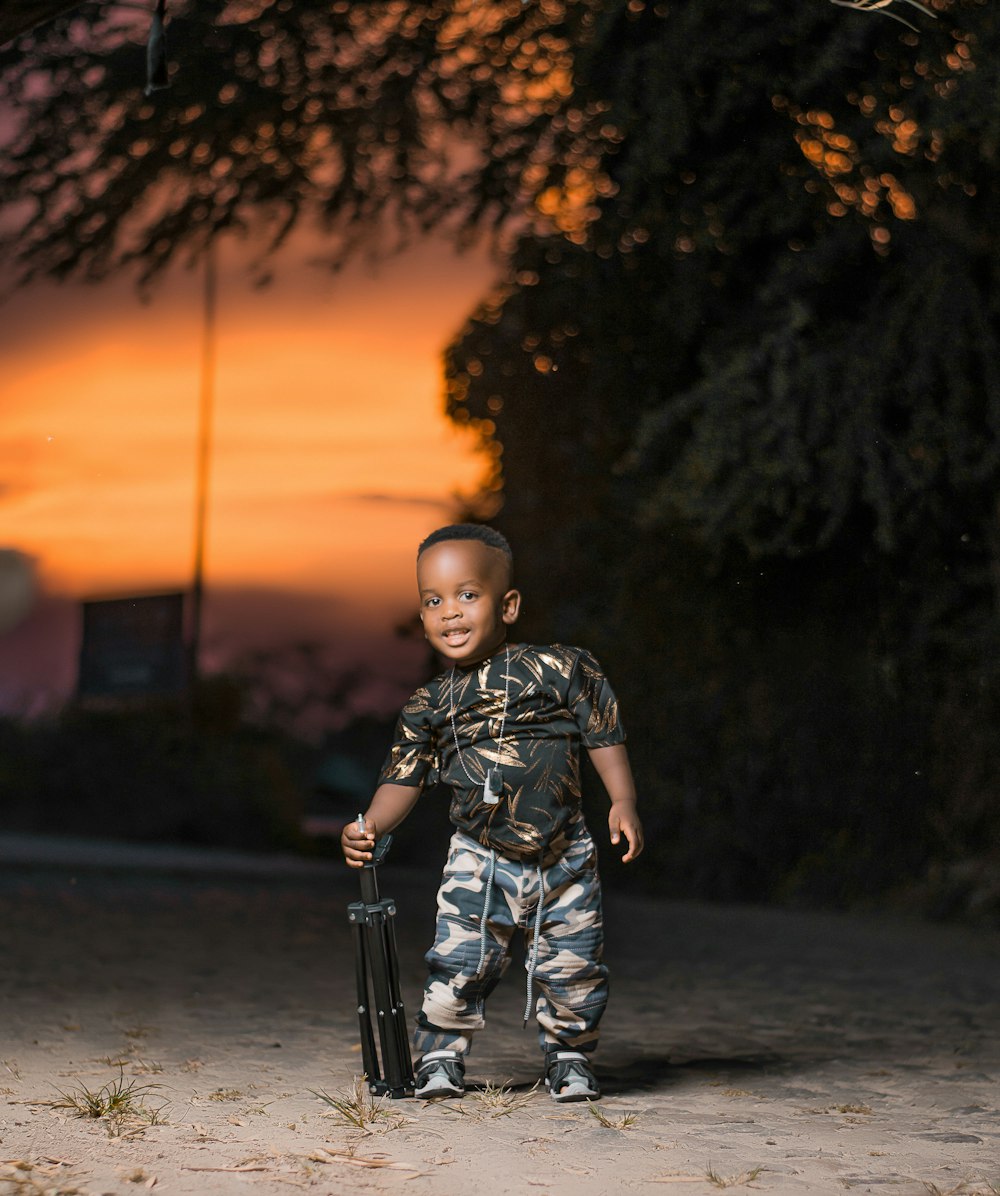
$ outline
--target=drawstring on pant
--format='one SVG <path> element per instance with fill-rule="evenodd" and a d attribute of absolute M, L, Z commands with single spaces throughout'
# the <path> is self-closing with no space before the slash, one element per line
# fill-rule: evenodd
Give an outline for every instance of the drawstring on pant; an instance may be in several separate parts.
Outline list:
<path fill-rule="evenodd" d="M 540 861 L 537 866 L 538 895 L 536 909 L 533 939 L 526 968 L 527 972 L 527 993 L 523 1024 L 526 1025 L 533 1010 L 533 997 L 534 977 L 537 964 L 544 903 L 544 890 L 542 866 Z"/>
<path fill-rule="evenodd" d="M 536 867 L 538 894 L 535 913 L 532 944 L 526 964 L 527 978 L 525 1011 L 523 1021 L 526 1026 L 532 1012 L 534 996 L 534 978 L 537 965 L 544 904 L 544 883 L 542 866 L 540 861 Z M 476 971 L 476 976 L 481 976 L 485 966 L 487 952 L 488 922 L 496 872 L 497 854 L 495 849 L 491 849 L 480 924 L 480 955 Z"/>
<path fill-rule="evenodd" d="M 487 926 L 492 894 L 495 878 L 497 854 L 495 849 L 491 849 L 490 858 L 490 866 L 485 891 L 480 930 L 480 956 L 476 971 L 477 977 L 482 974 L 485 963 L 487 948 Z"/>

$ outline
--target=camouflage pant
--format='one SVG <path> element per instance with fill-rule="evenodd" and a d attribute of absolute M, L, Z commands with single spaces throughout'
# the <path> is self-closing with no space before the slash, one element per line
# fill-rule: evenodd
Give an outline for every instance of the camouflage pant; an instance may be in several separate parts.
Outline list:
<path fill-rule="evenodd" d="M 526 937 L 529 1001 L 525 1016 L 534 1011 L 542 1046 L 562 1046 L 589 1052 L 597 1046 L 599 1023 L 607 1001 L 607 970 L 602 962 L 603 930 L 600 888 L 594 844 L 581 820 L 580 829 L 565 852 L 546 868 L 497 856 L 461 832 L 454 833 L 439 892 L 435 944 L 425 958 L 430 969 L 413 1044 L 419 1054 L 442 1047 L 468 1052 L 472 1034 L 485 1025 L 485 1002 L 508 967 L 514 930 L 520 928 Z M 539 916 L 539 881 L 544 896 Z"/>

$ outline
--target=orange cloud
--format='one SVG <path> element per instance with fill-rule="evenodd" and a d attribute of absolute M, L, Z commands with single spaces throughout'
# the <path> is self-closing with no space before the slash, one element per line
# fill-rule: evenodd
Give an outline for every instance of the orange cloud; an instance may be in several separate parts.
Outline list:
<path fill-rule="evenodd" d="M 484 469 L 468 437 L 446 423 L 441 411 L 440 351 L 490 282 L 491 269 L 483 254 L 460 258 L 434 241 L 372 273 L 358 267 L 333 277 L 301 264 L 312 246 L 303 239 L 281 264 L 275 285 L 252 291 L 229 252 L 220 279 L 213 455 L 206 563 L 207 586 L 255 585 L 345 594 L 374 617 L 386 618 L 409 600 L 414 542 L 448 515 L 452 493 L 473 491 Z M 145 306 L 122 281 L 98 288 L 40 285 L 8 302 L 0 335 L 5 364 L 0 441 L 0 544 L 32 554 L 47 588 L 77 596 L 188 584 L 191 571 L 201 315 L 198 275 L 178 270 Z"/>

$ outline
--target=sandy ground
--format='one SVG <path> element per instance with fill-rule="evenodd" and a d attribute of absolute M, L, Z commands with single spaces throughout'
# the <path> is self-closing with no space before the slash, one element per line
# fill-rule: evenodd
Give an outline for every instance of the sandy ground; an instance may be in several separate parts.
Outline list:
<path fill-rule="evenodd" d="M 521 1030 L 522 972 L 511 970 L 492 1003 L 490 1024 L 469 1063 L 474 1090 L 460 1102 L 387 1101 L 366 1129 L 353 1127 L 316 1093 L 345 1098 L 360 1067 L 347 903 L 356 898 L 356 877 L 338 865 L 267 864 L 237 856 L 46 845 L 0 837 L 0 1192 L 119 1194 L 149 1189 L 172 1194 L 342 1192 L 594 1194 L 657 1191 L 667 1184 L 697 1195 L 727 1187 L 774 1192 L 998 1193 L 1000 1183 L 1000 936 L 992 932 L 888 920 L 644 900 L 617 891 L 608 895 L 612 1004 L 598 1061 L 605 1092 L 598 1118 L 588 1105 L 556 1106 L 535 1084 L 539 1060 L 533 1032 Z M 411 1015 L 417 1007 L 436 878 L 391 866 L 381 869 L 382 890 L 397 899 L 404 1000 Z M 118 1117 L 82 1117 L 69 1105 L 123 1090 Z"/>

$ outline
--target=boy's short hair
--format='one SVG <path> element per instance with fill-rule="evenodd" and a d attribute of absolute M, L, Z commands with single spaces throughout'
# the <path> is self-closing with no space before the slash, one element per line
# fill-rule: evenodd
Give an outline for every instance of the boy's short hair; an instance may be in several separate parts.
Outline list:
<path fill-rule="evenodd" d="M 512 564 L 512 551 L 508 541 L 501 533 L 490 527 L 474 523 L 459 523 L 438 528 L 425 538 L 418 547 L 417 560 L 429 548 L 441 542 L 459 540 L 467 540 L 479 541 L 487 546 L 499 550 Z"/>

